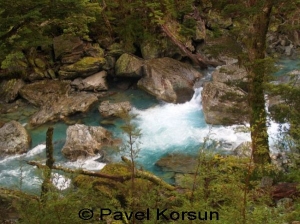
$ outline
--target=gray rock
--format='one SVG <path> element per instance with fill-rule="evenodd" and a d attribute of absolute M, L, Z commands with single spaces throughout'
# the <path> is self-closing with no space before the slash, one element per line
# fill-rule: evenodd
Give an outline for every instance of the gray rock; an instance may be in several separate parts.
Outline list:
<path fill-rule="evenodd" d="M 203 110 L 206 122 L 210 124 L 221 125 L 225 125 L 240 124 L 249 121 L 249 107 L 246 100 L 247 94 L 238 87 L 231 87 L 223 83 L 219 82 L 214 82 L 212 83 L 205 83 L 203 88 L 202 95 L 202 102 Z"/>
<path fill-rule="evenodd" d="M 49 80 L 41 80 L 43 81 L 39 81 L 25 85 L 21 90 L 20 88 L 20 93 L 21 97 L 25 99 L 35 106 L 42 106 L 49 103 L 54 101 L 63 95 L 66 95 L 70 89 L 70 83 L 69 81 Z"/>
<path fill-rule="evenodd" d="M 292 209 L 294 205 L 293 200 L 294 199 L 288 198 L 281 198 L 283 199 L 279 199 L 276 203 L 276 206 L 279 208 L 286 210 L 287 209 Z"/>
<path fill-rule="evenodd" d="M 270 189 L 272 187 L 273 183 L 273 178 L 266 176 L 264 176 L 261 181 L 260 186 L 262 188 L 266 189 Z"/>
<path fill-rule="evenodd" d="M 119 116 L 123 114 L 121 113 L 126 113 L 130 111 L 131 109 L 131 105 L 129 101 L 116 103 L 111 103 L 108 101 L 103 101 L 100 105 L 98 109 L 102 117 L 106 118 L 109 117 L 121 117 Z"/>
<path fill-rule="evenodd" d="M 292 55 L 292 51 L 294 46 L 291 44 L 290 45 L 285 47 L 285 55 L 290 56 Z"/>
<path fill-rule="evenodd" d="M 244 142 L 239 145 L 233 150 L 233 154 L 239 157 L 246 158 L 250 158 L 252 150 L 252 143 L 250 142 Z"/>
<path fill-rule="evenodd" d="M 142 76 L 142 72 L 143 60 L 133 55 L 125 53 L 126 54 L 122 54 L 120 58 L 116 61 L 115 68 L 115 72 L 116 76 L 125 77 L 135 77 L 139 78 Z"/>
<path fill-rule="evenodd" d="M 79 112 L 83 113 L 88 111 L 93 103 L 99 100 L 96 95 L 83 92 L 81 93 L 73 93 L 69 95 L 63 95 L 58 97 L 54 99 L 50 97 L 48 101 L 42 106 L 40 110 L 31 117 L 29 122 L 31 126 L 36 126 L 41 125 L 48 122 L 53 122 L 66 119 L 66 117 Z"/>
<path fill-rule="evenodd" d="M 224 65 L 217 68 L 212 74 L 212 78 L 213 82 L 221 82 L 229 85 L 233 85 L 237 86 L 241 83 L 246 83 L 248 80 L 248 75 L 245 69 L 235 64 L 231 64 L 227 65 Z"/>
<path fill-rule="evenodd" d="M 31 142 L 31 138 L 30 136 L 26 130 L 20 123 L 15 121 L 10 121 L 12 122 L 5 123 L 0 129 L 0 156 L 4 156 L 11 155 L 26 153 L 30 146 Z"/>
<path fill-rule="evenodd" d="M 101 68 L 107 71 L 115 69 L 114 68 L 116 63 L 116 59 L 112 56 L 109 56 L 109 55 L 105 57 L 106 61 L 106 64 Z"/>
<path fill-rule="evenodd" d="M 185 102 L 191 99 L 194 93 L 193 86 L 196 80 L 202 77 L 202 74 L 196 70 L 190 65 L 178 61 L 170 58 L 160 58 L 156 59 L 152 59 L 145 61 L 144 70 L 144 76 L 140 79 L 138 83 L 138 87 L 155 96 L 159 99 L 169 102 L 176 103 L 180 103 Z"/>
<path fill-rule="evenodd" d="M 98 153 L 101 153 L 101 149 L 105 146 L 108 146 L 113 144 L 112 134 L 108 131 L 102 127 L 92 127 L 81 124 L 77 124 L 68 127 L 67 132 L 66 142 L 62 149 L 62 152 L 65 157 L 73 161 L 78 159 L 85 158 L 90 156 L 94 156 Z"/>
<path fill-rule="evenodd" d="M 5 80 L 1 82 L 0 87 L 0 101 L 2 100 L 7 103 L 14 101 L 17 97 L 19 93 L 19 91 L 25 84 L 23 80 L 19 79 L 12 79 L 8 80 Z"/>
<path fill-rule="evenodd" d="M 106 71 L 102 71 L 83 79 L 79 78 L 74 80 L 71 84 L 71 85 L 80 90 L 95 91 L 93 92 L 99 91 L 108 90 L 108 86 L 106 81 L 106 77 L 107 75 Z"/>

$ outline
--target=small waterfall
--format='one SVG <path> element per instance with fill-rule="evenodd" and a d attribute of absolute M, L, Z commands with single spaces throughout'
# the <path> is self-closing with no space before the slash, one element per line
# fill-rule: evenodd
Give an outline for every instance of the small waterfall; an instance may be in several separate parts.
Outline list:
<path fill-rule="evenodd" d="M 133 109 L 133 113 L 137 115 L 134 123 L 142 130 L 142 135 L 140 139 L 141 143 L 140 148 L 141 148 L 139 162 L 144 165 L 146 169 L 152 170 L 153 164 L 162 156 L 168 153 L 176 152 L 193 154 L 198 150 L 204 138 L 209 136 L 211 139 L 225 144 L 228 150 L 233 149 L 242 142 L 250 140 L 250 134 L 248 133 L 237 131 L 238 125 L 226 127 L 222 126 L 213 126 L 209 135 L 210 126 L 205 123 L 204 117 L 201 104 L 201 94 L 202 88 L 197 88 L 191 100 L 182 104 L 162 103 L 146 110 Z"/>

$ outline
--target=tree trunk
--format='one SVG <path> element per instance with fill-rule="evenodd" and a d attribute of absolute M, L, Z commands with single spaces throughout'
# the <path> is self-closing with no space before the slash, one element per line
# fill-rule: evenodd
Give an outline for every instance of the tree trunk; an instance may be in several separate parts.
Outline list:
<path fill-rule="evenodd" d="M 271 159 L 270 160 L 269 149 L 267 127 L 265 104 L 264 91 L 264 82 L 266 74 L 265 56 L 266 40 L 266 35 L 268 30 L 271 12 L 273 4 L 271 0 L 266 0 L 264 5 L 262 9 L 253 19 L 253 23 L 249 30 L 249 39 L 245 41 L 250 41 L 246 45 L 248 52 L 248 59 L 247 68 L 249 75 L 249 97 L 248 99 L 250 107 L 250 125 L 251 129 L 252 151 L 253 161 L 257 164 L 261 164 L 270 163 Z"/>
<path fill-rule="evenodd" d="M 41 188 L 41 198 L 42 202 L 46 202 L 47 193 L 49 192 L 51 185 L 51 173 L 54 162 L 53 153 L 53 146 L 52 142 L 53 132 L 53 127 L 49 127 L 46 134 L 46 158 L 47 156 L 46 165 L 43 170 L 44 174 L 44 179 Z"/>
<path fill-rule="evenodd" d="M 161 25 L 162 30 L 171 40 L 174 44 L 178 46 L 181 51 L 188 57 L 191 59 L 194 64 L 198 65 L 202 68 L 205 69 L 209 66 L 211 66 L 215 67 L 220 65 L 222 64 L 212 61 L 211 61 L 206 58 L 198 53 L 195 54 L 193 53 L 188 49 L 187 49 L 183 43 L 179 41 L 169 29 L 166 25 Z"/>
<path fill-rule="evenodd" d="M 59 170 L 63 171 L 67 173 L 73 173 L 85 175 L 95 177 L 106 178 L 115 181 L 122 182 L 126 181 L 131 180 L 132 176 L 131 174 L 120 176 L 114 176 L 97 172 L 94 172 L 82 170 L 75 170 L 59 166 L 54 165 L 53 164 L 52 169 Z M 176 189 L 176 187 L 169 184 L 164 181 L 160 178 L 151 173 L 145 171 L 137 170 L 136 170 L 135 174 L 135 178 L 139 178 L 148 180 L 157 185 L 161 186 L 166 189 L 171 191 Z M 30 165 L 37 166 L 37 167 L 42 169 L 46 168 L 46 166 L 38 162 L 34 161 L 28 161 L 27 163 Z M 126 164 L 131 165 L 131 161 L 124 157 L 122 157 L 122 159 Z"/>

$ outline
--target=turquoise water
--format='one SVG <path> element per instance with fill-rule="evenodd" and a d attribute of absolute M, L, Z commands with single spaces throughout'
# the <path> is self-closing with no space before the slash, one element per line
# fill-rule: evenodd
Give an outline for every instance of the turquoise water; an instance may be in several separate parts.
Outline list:
<path fill-rule="evenodd" d="M 276 63 L 276 66 L 278 70 L 279 71 L 274 74 L 277 76 L 278 76 L 286 74 L 294 70 L 299 70 L 300 66 L 300 60 L 283 59 Z"/>
<path fill-rule="evenodd" d="M 164 177 L 164 174 L 155 164 L 158 159 L 167 154 L 176 152 L 190 154 L 195 154 L 198 150 L 204 138 L 208 136 L 214 141 L 220 142 L 220 148 L 230 151 L 243 142 L 250 140 L 250 134 L 238 131 L 239 126 L 217 126 L 211 127 L 205 123 L 204 117 L 201 104 L 201 88 L 197 88 L 193 97 L 190 101 L 183 104 L 174 104 L 157 101 L 153 96 L 136 89 L 131 89 L 121 93 L 117 93 L 107 98 L 112 102 L 117 102 L 129 100 L 135 108 L 131 111 L 137 116 L 134 122 L 141 131 L 142 134 L 139 145 L 140 151 L 137 160 L 138 164 L 144 168 Z M 41 162 L 45 162 L 45 141 L 46 131 L 49 125 L 46 125 L 29 131 L 32 137 L 32 149 L 27 153 L 23 155 L 13 156 L 0 160 L 0 186 L 12 188 L 17 188 L 34 193 L 38 193 L 39 191 L 42 178 L 39 170 L 25 163 L 29 160 L 37 160 Z M 54 134 L 53 139 L 55 151 L 54 156 L 57 164 L 69 167 L 82 168 L 90 170 L 99 170 L 106 164 L 101 161 L 100 155 L 83 161 L 70 162 L 63 157 L 60 151 L 65 142 L 66 132 L 68 125 L 58 121 L 54 126 Z M 78 114 L 70 118 L 71 121 L 92 126 L 99 126 L 102 120 L 97 108 L 97 104 L 86 114 Z M 123 122 L 119 119 L 115 119 L 111 125 L 105 125 L 103 126 L 113 132 L 114 137 L 125 139 L 120 127 Z M 297 62 L 284 60 L 280 62 L 286 71 L 290 71 L 297 68 Z M 272 121 L 269 130 L 271 145 L 272 139 L 277 133 L 277 124 Z M 108 157 L 115 161 L 120 161 L 120 154 L 113 154 L 109 152 Z M 56 182 L 70 184 L 64 176 L 57 176 Z"/>

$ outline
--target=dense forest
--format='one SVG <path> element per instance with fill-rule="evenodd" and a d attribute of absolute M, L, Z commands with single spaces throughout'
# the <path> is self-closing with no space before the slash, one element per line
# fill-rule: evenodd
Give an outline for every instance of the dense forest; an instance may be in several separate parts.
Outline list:
<path fill-rule="evenodd" d="M 46 160 L 26 162 L 35 167 L 43 181 L 39 195 L 0 186 L 0 222 L 7 223 L 226 223 L 281 223 L 300 224 L 300 69 L 279 76 L 274 75 L 281 69 L 276 64 L 282 59 L 299 60 L 300 34 L 300 0 L 238 0 L 234 1 L 214 0 L 111 0 L 31 0 L 12 2 L 0 1 L 0 114 L 0 159 L 27 152 L 30 147 L 31 138 L 26 130 L 61 121 L 71 123 L 69 117 L 90 110 L 91 106 L 98 103 L 101 116 L 106 118 L 117 117 L 123 121 L 121 129 L 127 139 L 120 143 L 104 128 L 84 127 L 74 123 L 77 133 L 86 132 L 92 133 L 98 141 L 86 136 L 86 145 L 75 141 L 81 135 L 73 136 L 72 143 L 65 144 L 62 153 L 70 161 L 97 154 L 100 146 L 117 148 L 121 162 L 107 163 L 102 170 L 96 172 L 62 167 L 56 163 L 53 157 L 53 128 L 49 126 L 46 137 Z M 194 93 L 194 86 L 208 69 L 214 69 L 211 82 L 203 83 L 202 103 L 206 123 L 213 125 L 230 125 L 248 123 L 251 141 L 242 145 L 236 154 L 222 154 L 215 150 L 220 144 L 211 140 L 210 132 L 203 140 L 197 154 L 186 160 L 186 165 L 178 162 L 183 155 L 171 157 L 166 163 L 184 167 L 185 171 L 176 176 L 175 185 L 138 166 L 136 160 L 139 156 L 140 150 L 138 143 L 143 131 L 139 129 L 134 121 L 135 115 L 129 112 L 132 108 L 126 102 L 114 105 L 103 100 L 112 95 L 112 86 L 126 86 L 121 88 L 123 92 L 130 88 L 138 88 L 163 101 L 170 103 L 184 103 L 191 99 Z M 51 172 L 59 170 L 72 181 L 71 187 L 61 191 L 54 187 Z M 280 134 L 276 140 L 275 155 L 270 148 L 268 130 L 270 120 L 278 123 Z M 16 121 L 15 112 L 22 110 L 24 105 L 33 105 L 34 111 L 29 114 L 26 128 Z"/>

